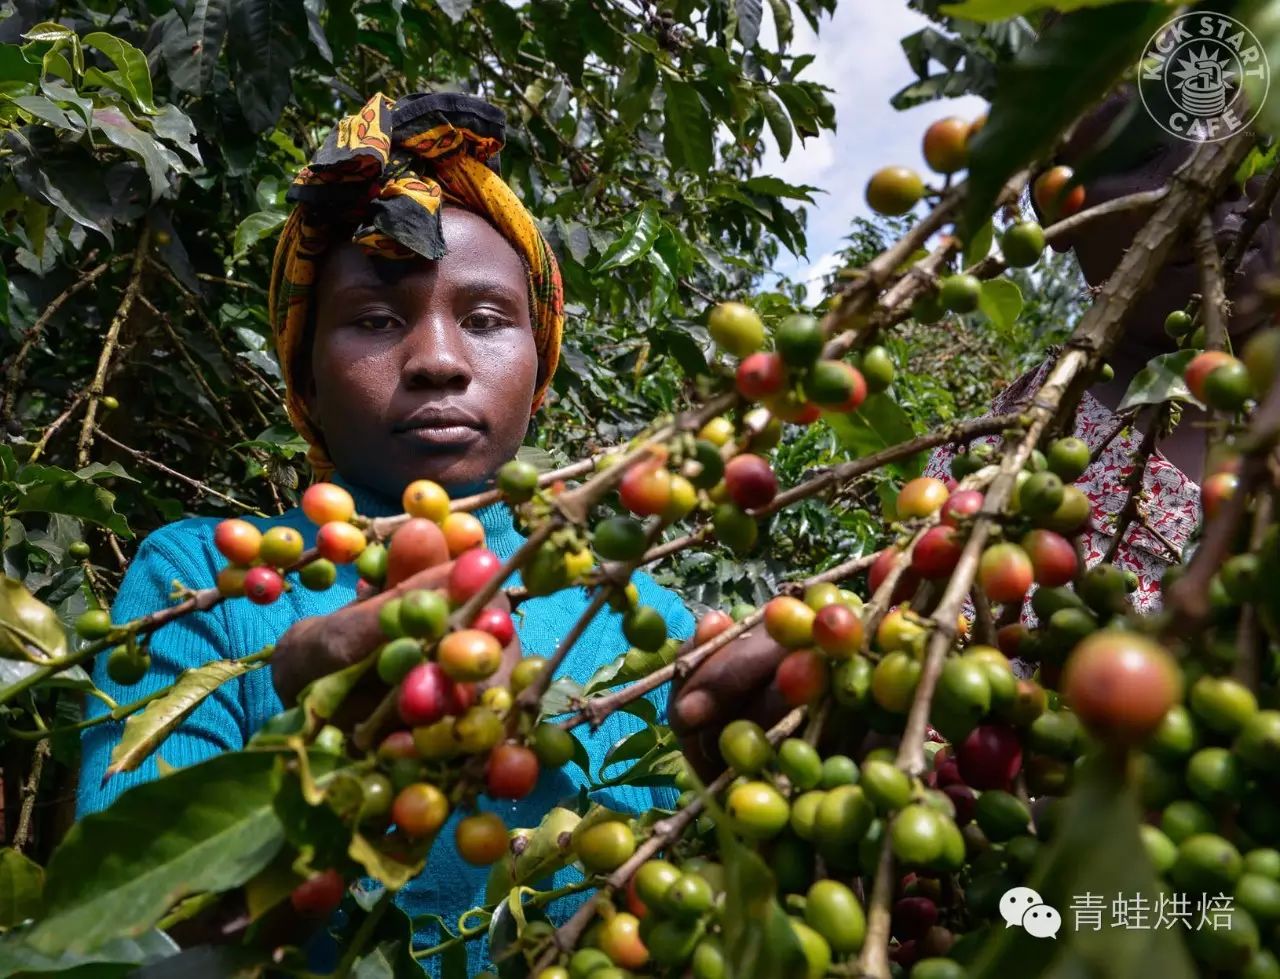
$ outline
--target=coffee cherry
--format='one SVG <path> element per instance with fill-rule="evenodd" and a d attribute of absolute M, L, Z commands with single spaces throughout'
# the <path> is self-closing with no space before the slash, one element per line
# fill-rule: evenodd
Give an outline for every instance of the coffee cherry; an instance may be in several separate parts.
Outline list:
<path fill-rule="evenodd" d="M 1091 454 L 1088 445 L 1083 439 L 1073 436 L 1055 439 L 1049 446 L 1046 455 L 1046 460 L 1050 471 L 1057 475 L 1063 483 L 1070 483 L 1081 477 L 1088 467 Z"/>
<path fill-rule="evenodd" d="M 1254 394 L 1247 369 L 1243 363 L 1234 358 L 1210 371 L 1203 383 L 1204 399 L 1212 409 L 1227 412 L 1238 412 Z"/>
<path fill-rule="evenodd" d="M 932 515 L 946 502 L 950 494 L 946 484 L 941 480 L 934 477 L 918 477 L 907 482 L 898 493 L 896 506 L 899 517 L 905 519 L 926 517 Z"/>
<path fill-rule="evenodd" d="M 1032 266 L 1038 262 L 1043 252 L 1046 243 L 1043 229 L 1039 223 L 1027 220 L 1014 223 L 1003 232 L 1000 238 L 1000 247 L 1006 263 L 1010 268 L 1023 268 Z"/>
<path fill-rule="evenodd" d="M 394 533 L 387 548 L 387 563 L 385 577 L 387 587 L 392 588 L 421 571 L 446 563 L 449 559 L 449 550 L 443 531 L 437 523 L 424 517 L 413 517 L 401 525 Z"/>
<path fill-rule="evenodd" d="M 773 757 L 773 750 L 762 728 L 754 722 L 745 719 L 731 721 L 722 731 L 719 738 L 719 749 L 722 757 L 728 766 L 741 775 L 756 775 L 768 765 Z"/>
<path fill-rule="evenodd" d="M 474 682 L 486 679 L 497 671 L 502 662 L 502 647 L 492 634 L 476 629 L 464 629 L 449 634 L 440 641 L 437 651 L 437 659 L 442 669 L 452 680 L 462 682 Z"/>
<path fill-rule="evenodd" d="M 1068 166 L 1054 166 L 1038 176 L 1034 182 L 1032 192 L 1033 199 L 1039 211 L 1050 224 L 1074 214 L 1083 207 L 1085 200 L 1085 188 L 1078 184 L 1067 191 L 1068 185 L 1074 176 L 1074 171 Z"/>
<path fill-rule="evenodd" d="M 1268 329 L 1255 334 L 1245 345 L 1241 353 L 1241 358 L 1245 365 L 1253 388 L 1259 393 L 1268 391 L 1280 375 L 1280 329 Z"/>
<path fill-rule="evenodd" d="M 390 687 L 396 685 L 416 667 L 425 662 L 425 657 L 420 644 L 417 640 L 406 637 L 402 637 L 386 643 L 379 651 L 376 667 L 379 678 Z"/>
<path fill-rule="evenodd" d="M 764 623 L 766 631 L 773 640 L 786 648 L 793 649 L 808 645 L 813 641 L 813 625 L 816 613 L 802 601 L 788 596 L 778 596 L 768 602 L 764 611 Z"/>
<path fill-rule="evenodd" d="M 592 825 L 578 835 L 575 845 L 576 855 L 588 873 L 608 873 L 618 868 L 634 854 L 636 847 L 635 837 L 628 823 L 614 820 Z"/>
<path fill-rule="evenodd" d="M 131 686 L 139 682 L 146 674 L 150 666 L 150 656 L 129 650 L 126 646 L 118 646 L 111 650 L 106 662 L 106 671 L 108 676 L 114 683 L 124 686 Z"/>
<path fill-rule="evenodd" d="M 843 883 L 829 879 L 815 882 L 806 894 L 805 911 L 805 922 L 822 936 L 837 954 L 844 955 L 859 951 L 865 939 L 866 925 L 864 912 L 853 892 Z"/>
<path fill-rule="evenodd" d="M 673 523 L 683 519 L 694 510 L 698 502 L 697 492 L 692 483 L 682 475 L 677 473 L 670 476 L 671 495 L 667 505 L 662 511 L 660 515 L 664 523 Z M 580 552 L 585 554 L 589 557 L 589 552 Z M 589 563 L 587 570 L 591 567 Z"/>
<path fill-rule="evenodd" d="M 1029 532 L 1022 538 L 1021 545 L 1031 561 L 1035 581 L 1042 586 L 1053 587 L 1065 585 L 1075 577 L 1078 570 L 1078 560 L 1074 547 L 1067 539 L 1049 530 L 1037 529 Z"/>
<path fill-rule="evenodd" d="M 981 281 L 971 274 L 961 273 L 947 276 L 941 281 L 939 294 L 940 300 L 945 309 L 957 313 L 963 314 L 972 312 L 978 308 L 981 292 Z"/>
<path fill-rule="evenodd" d="M 593 544 L 598 554 L 606 560 L 617 561 L 636 561 L 643 555 L 647 545 L 647 534 L 643 525 L 637 520 L 627 517 L 612 517 L 600 523 L 595 529 L 593 536 Z"/>
<path fill-rule="evenodd" d="M 775 346 L 784 364 L 791 367 L 801 369 L 810 367 L 819 357 L 825 344 L 825 335 L 818 320 L 813 316 L 806 314 L 794 314 L 787 317 L 779 324 L 775 336 Z"/>
<path fill-rule="evenodd" d="M 410 516 L 428 519 L 438 524 L 442 523 L 450 514 L 450 501 L 447 491 L 435 481 L 420 479 L 412 482 L 406 487 L 402 495 L 402 507 Z"/>
<path fill-rule="evenodd" d="M 458 852 L 468 863 L 479 866 L 487 866 L 497 862 L 506 854 L 508 846 L 508 832 L 500 817 L 490 812 L 481 812 L 464 818 L 457 825 L 455 832 L 455 841 Z"/>
<path fill-rule="evenodd" d="M 506 647 L 513 639 L 515 635 L 515 628 L 511 615 L 502 609 L 494 608 L 485 608 L 479 612 L 471 624 L 471 628 L 487 633 L 493 636 L 501 647 Z"/>
<path fill-rule="evenodd" d="M 906 713 L 914 697 L 921 673 L 921 665 L 914 657 L 904 651 L 893 651 L 884 656 L 874 667 L 871 678 L 871 693 L 874 700 L 882 709 L 894 714 Z"/>
<path fill-rule="evenodd" d="M 72 541 L 68 546 L 68 553 L 71 558 L 78 560 L 83 560 L 89 558 L 91 554 L 91 549 L 88 543 L 82 540 Z"/>
<path fill-rule="evenodd" d="M 299 577 L 301 584 L 309 590 L 316 591 L 326 590 L 335 583 L 337 575 L 337 568 L 333 562 L 323 558 L 318 558 L 313 560 L 299 570 Z"/>
<path fill-rule="evenodd" d="M 1154 732 L 1169 709 L 1182 695 L 1181 673 L 1175 661 L 1161 646 L 1138 634 L 1121 631 L 1107 631 L 1095 634 L 1077 646 L 1068 660 L 1062 677 L 1062 689 L 1068 703 L 1085 724 L 1101 737 L 1124 743 L 1138 743 Z"/>
<path fill-rule="evenodd" d="M 712 525 L 716 538 L 737 555 L 744 555 L 753 549 L 758 539 L 759 529 L 755 519 L 733 504 L 725 503 L 716 507 L 713 513 Z"/>
<path fill-rule="evenodd" d="M 978 578 L 982 589 L 992 601 L 1001 603 L 1021 602 L 1033 582 L 1034 574 L 1031 560 L 1021 548 L 1011 543 L 1000 543 L 988 547 L 980 558 Z"/>
<path fill-rule="evenodd" d="M 222 520 L 215 528 L 214 535 L 215 548 L 233 564 L 248 565 L 258 558 L 262 537 L 261 532 L 249 522 L 239 519 Z"/>
<path fill-rule="evenodd" d="M 820 360 L 813 367 L 805 383 L 805 394 L 819 407 L 836 413 L 846 413 L 854 411 L 864 402 L 867 395 L 867 384 L 860 370 L 845 362 L 834 360 Z"/>
<path fill-rule="evenodd" d="M 1191 333 L 1194 328 L 1194 321 L 1190 314 L 1183 310 L 1173 310 L 1167 316 L 1164 323 L 1165 333 L 1173 339 L 1180 339 Z"/>
<path fill-rule="evenodd" d="M 826 660 L 812 650 L 802 649 L 791 652 L 778 666 L 775 675 L 775 682 L 785 701 L 793 708 L 814 703 L 827 693 L 830 681 L 830 667 Z"/>
<path fill-rule="evenodd" d="M 367 543 L 365 534 L 350 523 L 336 521 L 323 524 L 318 530 L 316 538 L 316 547 L 321 556 L 337 564 L 348 564 L 353 562 L 364 549 Z"/>
<path fill-rule="evenodd" d="M 412 668 L 403 680 L 398 697 L 398 711 L 403 722 L 412 727 L 424 726 L 434 723 L 447 714 L 460 714 L 467 704 L 462 701 L 467 699 L 462 690 L 445 673 L 438 663 L 426 662 Z"/>
<path fill-rule="evenodd" d="M 448 514 L 441 523 L 441 528 L 444 535 L 450 559 L 455 558 L 466 551 L 484 545 L 485 537 L 483 526 L 479 520 L 470 513 L 457 512 Z"/>
<path fill-rule="evenodd" d="M 299 559 L 304 548 L 303 536 L 296 530 L 290 527 L 277 526 L 268 529 L 261 539 L 258 556 L 261 561 L 276 568 L 288 568 Z"/>
<path fill-rule="evenodd" d="M 775 395 L 782 390 L 786 382 L 786 367 L 780 355 L 776 353 L 756 352 L 741 360 L 736 373 L 736 388 L 743 398 L 754 401 Z"/>
<path fill-rule="evenodd" d="M 296 887 L 290 894 L 290 903 L 296 912 L 307 918 L 326 919 L 338 908 L 346 891 L 346 884 L 340 873 L 334 869 L 328 869 L 312 875 Z"/>
<path fill-rule="evenodd" d="M 863 355 L 859 367 L 864 379 L 869 393 L 874 394 L 884 391 L 891 385 L 896 373 L 896 369 L 890 353 L 882 346 L 877 345 L 868 348 Z"/>
<path fill-rule="evenodd" d="M 726 804 L 726 812 L 734 828 L 743 836 L 753 840 L 767 839 L 777 835 L 788 824 L 789 810 L 786 801 L 773 786 L 765 782 L 756 781 L 743 783 L 730 791 Z"/>
<path fill-rule="evenodd" d="M 104 395 L 99 399 L 99 403 L 105 412 L 110 412 L 119 408 L 120 402 L 114 396 L 108 395 Z"/>
<path fill-rule="evenodd" d="M 1204 676 L 1196 680 L 1189 691 L 1188 702 L 1195 719 L 1214 732 L 1229 736 L 1238 734 L 1258 712 L 1257 698 L 1247 685 L 1233 678 Z"/>
<path fill-rule="evenodd" d="M 667 625 L 661 614 L 652 606 L 638 606 L 624 614 L 622 624 L 623 635 L 631 645 L 646 652 L 655 652 L 660 649 L 666 641 L 668 634 Z"/>
<path fill-rule="evenodd" d="M 96 640 L 106 636 L 112 631 L 112 624 L 109 610 L 100 608 L 86 610 L 77 617 L 74 627 L 77 635 L 86 640 Z"/>
<path fill-rule="evenodd" d="M 699 439 L 710 443 L 720 449 L 734 439 L 735 433 L 734 425 L 729 419 L 723 416 L 718 416 L 707 421 L 698 432 Z"/>
<path fill-rule="evenodd" d="M 301 501 L 302 510 L 311 522 L 319 526 L 332 522 L 347 522 L 355 515 L 355 505 L 350 493 L 336 484 L 322 482 L 311 485 L 303 494 Z"/>
<path fill-rule="evenodd" d="M 391 807 L 391 820 L 408 836 L 416 840 L 434 835 L 446 823 L 449 813 L 448 800 L 439 789 L 428 783 L 415 783 L 404 788 L 397 795 Z"/>
<path fill-rule="evenodd" d="M 949 577 L 957 563 L 963 548 L 963 540 L 955 528 L 948 526 L 935 526 L 926 531 L 917 542 L 912 552 L 911 567 L 914 572 L 926 580 L 935 580 Z"/>
<path fill-rule="evenodd" d="M 261 605 L 269 605 L 276 601 L 284 591 L 284 582 L 280 575 L 272 568 L 265 566 L 257 566 L 248 570 L 244 577 L 244 592 L 251 602 Z"/>
<path fill-rule="evenodd" d="M 219 571 L 215 580 L 216 587 L 220 595 L 226 598 L 241 597 L 245 595 L 245 578 L 249 569 L 243 566 L 229 565 Z"/>
<path fill-rule="evenodd" d="M 488 585 L 491 580 L 501 571 L 502 561 L 494 554 L 485 548 L 473 548 L 458 556 L 450 573 L 447 589 L 450 601 L 455 605 L 462 605 Z"/>
<path fill-rule="evenodd" d="M 538 487 L 539 475 L 537 468 L 530 463 L 519 460 L 512 460 L 502 465 L 497 474 L 497 486 L 507 501 L 514 504 L 520 504 L 532 498 Z"/>
<path fill-rule="evenodd" d="M 1239 478 L 1235 473 L 1223 472 L 1206 477 L 1201 487 L 1201 502 L 1205 520 L 1213 519 L 1228 499 L 1233 495 L 1239 484 Z"/>
<path fill-rule="evenodd" d="M 541 765 L 550 768 L 559 768 L 569 763 L 575 757 L 577 742 L 571 733 L 556 725 L 544 722 L 537 725 L 532 734 L 532 747 Z"/>
<path fill-rule="evenodd" d="M 962 169 L 967 165 L 968 151 L 967 144 L 969 133 L 969 123 L 956 117 L 947 117 L 931 124 L 925 131 L 922 149 L 923 155 L 930 168 L 941 174 L 951 174 Z"/>
<path fill-rule="evenodd" d="M 650 460 L 632 465 L 622 478 L 619 485 L 619 494 L 623 506 L 637 516 L 651 516 L 661 514 L 671 501 L 671 474 L 658 460 Z"/>
<path fill-rule="evenodd" d="M 778 746 L 778 769 L 797 789 L 804 790 L 816 789 L 822 779 L 822 760 L 815 748 L 801 738 L 788 738 Z"/>
<path fill-rule="evenodd" d="M 727 491 L 735 504 L 745 510 L 757 509 L 770 503 L 777 494 L 778 486 L 777 479 L 767 461 L 755 454 L 743 453 L 732 458 L 726 465 L 724 478 Z"/>
<path fill-rule="evenodd" d="M 1016 732 L 1007 726 L 996 724 L 984 724 L 974 729 L 956 749 L 956 758 L 960 773 L 969 786 L 980 790 L 993 789 L 1006 790 L 1021 767 L 1022 757 L 1022 748 Z"/>
<path fill-rule="evenodd" d="M 887 217 L 908 213 L 923 196 L 924 186 L 919 174 L 909 168 L 898 166 L 890 166 L 878 170 L 868 182 L 865 193 L 867 203 L 872 210 Z"/>
<path fill-rule="evenodd" d="M 958 527 L 967 520 L 973 517 L 980 511 L 984 501 L 984 495 L 978 490 L 958 490 L 950 494 L 943 506 L 940 518 L 942 524 L 949 527 Z"/>
<path fill-rule="evenodd" d="M 1081 531 L 1088 525 L 1091 513 L 1091 506 L 1087 496 L 1076 486 L 1063 486 L 1063 502 L 1053 513 L 1036 521 L 1038 525 L 1067 536 L 1073 536 Z"/>
<path fill-rule="evenodd" d="M 735 621 L 731 616 L 719 610 L 710 610 L 698 622 L 693 639 L 693 646 L 701 646 L 733 626 Z"/>
<path fill-rule="evenodd" d="M 600 930 L 598 940 L 599 947 L 619 969 L 624 969 L 633 971 L 641 969 L 649 960 L 649 951 L 640 936 L 640 921 L 632 914 L 625 912 L 618 912 L 606 921 Z M 594 975 L 603 976 L 605 970 L 601 970 Z"/>
<path fill-rule="evenodd" d="M 721 302 L 709 312 L 708 322 L 709 332 L 718 346 L 733 356 L 743 358 L 761 348 L 764 344 L 765 334 L 763 323 L 754 310 L 739 302 Z"/>
<path fill-rule="evenodd" d="M 824 606 L 815 615 L 812 626 L 812 639 L 821 650 L 833 659 L 846 660 L 853 656 L 861 649 L 864 638 L 863 623 L 860 614 L 841 602 Z"/>
<path fill-rule="evenodd" d="M 528 748 L 518 744 L 507 743 L 498 745 L 491 751 L 486 767 L 486 786 L 488 794 L 494 798 L 519 799 L 528 795 L 536 784 L 539 774 L 539 765 L 536 755 Z"/>
<path fill-rule="evenodd" d="M 1209 375 L 1219 368 L 1229 364 L 1238 363 L 1234 357 L 1224 351 L 1213 350 L 1200 353 L 1191 360 L 1184 372 L 1184 381 L 1194 397 L 1203 402 L 1207 401 L 1205 385 Z"/>

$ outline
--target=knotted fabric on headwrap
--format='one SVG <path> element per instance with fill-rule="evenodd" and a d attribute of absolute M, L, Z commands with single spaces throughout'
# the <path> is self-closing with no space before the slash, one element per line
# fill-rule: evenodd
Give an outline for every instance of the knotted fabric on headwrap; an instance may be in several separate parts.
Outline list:
<path fill-rule="evenodd" d="M 478 98 L 455 94 L 415 94 L 394 101 L 379 92 L 356 114 L 341 119 L 308 165 L 297 176 L 286 197 L 296 205 L 281 232 L 272 267 L 269 304 L 278 357 L 286 388 L 286 406 L 292 424 L 310 445 L 308 457 L 319 479 L 333 472 L 320 432 L 309 417 L 294 374 L 296 355 L 305 338 L 317 270 L 328 250 L 338 242 L 338 233 L 355 227 L 351 239 L 372 255 L 393 259 L 442 258 L 446 252 L 439 211 L 445 201 L 485 217 L 525 260 L 528 267 L 535 344 L 542 367 L 532 409 L 540 406 L 558 362 L 563 325 L 563 292 L 558 265 L 535 220 L 497 172 L 497 156 L 504 143 L 505 119 L 500 109 Z"/>

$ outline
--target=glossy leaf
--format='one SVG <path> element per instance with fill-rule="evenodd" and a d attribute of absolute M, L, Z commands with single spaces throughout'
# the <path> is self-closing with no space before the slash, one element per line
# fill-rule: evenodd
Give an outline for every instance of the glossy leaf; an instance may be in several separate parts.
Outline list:
<path fill-rule="evenodd" d="M 1191 393 L 1184 380 L 1184 373 L 1189 363 L 1200 351 L 1194 348 L 1155 356 L 1133 378 L 1117 410 L 1122 411 L 1134 407 L 1173 401 L 1204 407 L 1198 399 Z"/>
<path fill-rule="evenodd" d="M 604 253 L 595 271 L 600 273 L 631 264 L 644 257 L 654 245 L 661 227 L 661 221 L 655 208 L 646 206 L 642 208 L 626 221 L 621 233 Z"/>
<path fill-rule="evenodd" d="M 114 65 L 116 70 L 104 75 L 119 91 L 128 96 L 136 107 L 145 113 L 154 113 L 156 109 L 153 98 L 152 85 L 146 55 L 141 51 L 121 38 L 105 32 L 93 32 L 83 36 L 82 44 L 100 50 Z"/>
<path fill-rule="evenodd" d="M 126 719 L 122 736 L 113 748 L 106 776 L 135 769 L 160 746 L 205 699 L 225 683 L 255 668 L 255 664 L 246 664 L 239 660 L 219 660 L 184 671 L 166 693 Z"/>
<path fill-rule="evenodd" d="M 999 333 L 1006 333 L 1011 330 L 1024 305 L 1022 294 L 1017 284 L 1010 279 L 1000 277 L 982 281 L 979 299 L 979 308 L 991 321 Z"/>
<path fill-rule="evenodd" d="M 21 581 L 5 576 L 0 579 L 0 657 L 24 661 L 42 662 L 59 659 L 68 653 L 67 636 L 53 609 L 34 597 Z"/>
<path fill-rule="evenodd" d="M 210 89 L 227 34 L 229 0 L 195 0 L 184 25 L 181 19 L 175 21 L 162 46 L 169 78 L 177 89 L 199 97 Z"/>
<path fill-rule="evenodd" d="M 0 938 L 0 975 L 11 976 L 48 975 L 68 979 L 120 979 L 138 975 L 139 966 L 161 962 L 177 955 L 179 947 L 169 936 L 152 928 L 136 938 L 122 937 L 112 939 L 93 951 L 81 954 L 70 952 L 52 956 L 39 953 L 27 945 L 24 931 L 13 931 Z"/>
<path fill-rule="evenodd" d="M 224 754 L 128 790 L 108 810 L 85 817 L 72 828 L 49 862 L 45 894 L 46 912 L 25 938 L 30 947 L 44 954 L 81 953 L 98 948 L 119 934 L 143 933 L 184 895 L 238 886 L 271 861 L 283 842 L 283 831 L 273 806 L 280 756 L 272 751 Z"/>
<path fill-rule="evenodd" d="M 37 915 L 42 903 L 45 873 L 42 867 L 15 849 L 8 847 L 0 850 L 0 928 L 11 928 Z"/>
<path fill-rule="evenodd" d="M 713 133 L 710 114 L 696 88 L 687 83 L 664 77 L 663 86 L 665 93 L 664 109 L 666 116 L 663 137 L 665 150 L 672 162 L 699 175 L 707 176 L 714 164 Z"/>

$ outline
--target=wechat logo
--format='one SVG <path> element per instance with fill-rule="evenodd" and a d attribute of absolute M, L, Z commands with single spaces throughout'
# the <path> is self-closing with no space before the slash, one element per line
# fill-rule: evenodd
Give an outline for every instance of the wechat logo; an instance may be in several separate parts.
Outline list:
<path fill-rule="evenodd" d="M 1028 887 L 1013 887 L 1004 893 L 999 902 L 999 911 L 1006 924 L 1006 928 L 1014 926 L 1022 927 L 1026 932 L 1037 938 L 1055 938 L 1061 927 L 1061 917 L 1058 911 L 1045 903 L 1039 893 Z"/>

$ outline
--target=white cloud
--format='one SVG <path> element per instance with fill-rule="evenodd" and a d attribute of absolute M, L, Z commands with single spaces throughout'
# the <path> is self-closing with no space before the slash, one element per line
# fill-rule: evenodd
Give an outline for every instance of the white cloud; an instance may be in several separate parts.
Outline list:
<path fill-rule="evenodd" d="M 846 0 L 838 5 L 834 16 L 821 22 L 821 32 L 816 36 L 802 17 L 796 17 L 794 48 L 797 53 L 812 53 L 816 59 L 799 77 L 826 85 L 836 112 L 837 132 L 796 144 L 785 161 L 770 140 L 761 171 L 795 183 L 814 185 L 826 191 L 809 210 L 808 230 L 809 254 L 819 256 L 816 260 L 794 259 L 785 251 L 776 271 L 808 283 L 824 261 L 829 263 L 855 216 L 869 216 L 862 192 L 873 171 L 891 163 L 923 168 L 920 143 L 924 129 L 934 120 L 948 115 L 977 116 L 986 104 L 976 97 L 946 100 L 899 112 L 889 105 L 889 97 L 915 78 L 898 41 L 929 22 L 921 15 L 900 4 L 873 0 Z M 766 4 L 766 31 L 773 32 L 771 14 Z"/>

